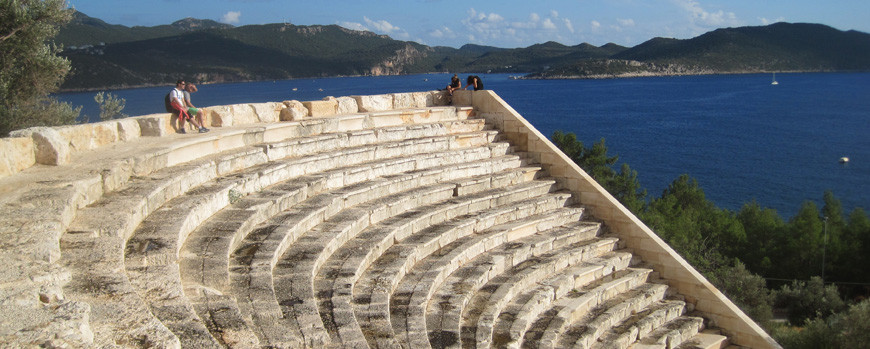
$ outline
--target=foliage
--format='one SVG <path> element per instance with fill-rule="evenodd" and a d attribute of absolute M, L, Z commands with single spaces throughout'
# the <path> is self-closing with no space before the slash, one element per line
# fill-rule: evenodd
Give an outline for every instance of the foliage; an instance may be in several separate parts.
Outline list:
<path fill-rule="evenodd" d="M 746 237 L 743 227 L 732 212 L 720 209 L 707 199 L 696 181 L 687 175 L 680 175 L 665 191 L 662 196 L 651 201 L 647 210 L 641 213 L 640 218 L 697 268 L 703 272 L 728 265 L 728 258 L 745 245 Z"/>
<path fill-rule="evenodd" d="M 774 295 L 767 287 L 764 278 L 747 270 L 744 264 L 739 261 L 734 262 L 734 266 L 726 266 L 719 268 L 707 273 L 708 279 L 721 291 L 748 315 L 758 323 L 765 323 L 772 319 L 773 316 L 772 307 L 774 299 Z"/>
<path fill-rule="evenodd" d="M 834 313 L 841 311 L 845 308 L 845 302 L 841 299 L 836 286 L 832 285 L 825 286 L 820 277 L 814 276 L 809 282 L 799 281 L 795 281 L 790 285 L 786 285 L 776 292 L 776 304 L 780 307 L 787 309 L 788 315 L 788 320 L 793 324 L 800 324 L 810 319 L 817 317 L 826 317 Z"/>
<path fill-rule="evenodd" d="M 795 349 L 840 348 L 865 348 L 870 341 L 870 300 L 865 300 L 850 307 L 847 311 L 833 315 L 827 318 L 819 317 L 805 322 L 802 327 L 781 326 L 772 328 L 771 334 L 784 348 Z"/>
<path fill-rule="evenodd" d="M 94 100 L 98 103 L 100 110 L 100 120 L 104 121 L 108 120 L 128 117 L 129 116 L 121 112 L 125 106 L 126 100 L 122 98 L 117 98 L 117 96 L 111 93 L 99 92 L 94 96 Z"/>
<path fill-rule="evenodd" d="M 38 125 L 58 125 L 73 122 L 76 116 L 75 109 L 46 96 L 57 89 L 70 69 L 70 62 L 58 56 L 59 47 L 45 43 L 57 33 L 58 27 L 70 19 L 71 11 L 64 0 L 0 0 L 0 135 L 4 135 L 11 130 Z"/>
<path fill-rule="evenodd" d="M 627 163 L 622 165 L 619 173 L 612 168 L 618 160 L 618 156 L 608 156 L 604 138 L 590 148 L 586 148 L 582 142 L 577 139 L 575 134 L 556 131 L 552 137 L 553 143 L 559 148 L 574 162 L 591 176 L 627 208 L 631 211 L 637 213 L 643 209 L 647 193 L 641 187 L 637 178 L 637 172 L 630 169 Z"/>

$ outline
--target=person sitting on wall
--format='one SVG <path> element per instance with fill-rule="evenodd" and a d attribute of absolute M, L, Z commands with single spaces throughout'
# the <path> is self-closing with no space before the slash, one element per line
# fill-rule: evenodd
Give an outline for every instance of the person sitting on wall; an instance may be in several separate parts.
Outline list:
<path fill-rule="evenodd" d="M 462 88 L 461 83 L 461 81 L 456 74 L 454 74 L 449 85 L 447 85 L 446 90 L 448 94 L 448 103 L 452 103 L 452 100 L 453 92 Z"/>
<path fill-rule="evenodd" d="M 466 89 L 473 87 L 475 91 L 481 90 L 485 89 L 484 88 L 482 81 L 479 77 L 475 75 L 468 76 Z"/>
<path fill-rule="evenodd" d="M 186 133 L 184 126 L 185 120 L 189 120 L 194 125 L 198 128 L 200 132 L 209 132 L 202 125 L 196 122 L 196 120 L 191 119 L 190 115 L 187 111 L 189 108 L 185 107 L 183 90 L 184 91 L 186 84 L 183 79 L 178 79 L 175 88 L 170 93 L 170 100 L 172 108 L 178 112 L 178 116 L 179 124 L 177 133 Z"/>
<path fill-rule="evenodd" d="M 185 106 L 186 104 L 188 114 L 194 117 L 201 127 L 199 129 L 200 133 L 208 132 L 210 129 L 205 128 L 202 114 L 203 114 L 203 110 L 197 108 L 191 103 L 191 99 L 190 94 L 198 91 L 197 87 L 192 83 L 187 83 L 184 91 L 183 91 Z"/>

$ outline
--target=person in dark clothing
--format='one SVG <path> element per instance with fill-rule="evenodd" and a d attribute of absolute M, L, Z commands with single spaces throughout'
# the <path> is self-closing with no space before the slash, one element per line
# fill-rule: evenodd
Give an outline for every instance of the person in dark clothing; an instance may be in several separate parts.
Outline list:
<path fill-rule="evenodd" d="M 451 83 L 446 87 L 447 92 L 451 97 L 453 95 L 453 91 L 458 90 L 462 88 L 460 80 L 456 74 L 455 73 L 451 79 Z"/>
<path fill-rule="evenodd" d="M 483 90 L 484 88 L 482 81 L 479 77 L 475 75 L 468 76 L 466 89 L 472 88 L 473 87 L 475 91 L 479 90 Z"/>

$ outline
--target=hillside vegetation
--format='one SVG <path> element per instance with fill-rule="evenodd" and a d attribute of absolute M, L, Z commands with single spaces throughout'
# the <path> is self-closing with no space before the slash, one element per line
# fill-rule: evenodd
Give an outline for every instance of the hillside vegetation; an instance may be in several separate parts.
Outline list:
<path fill-rule="evenodd" d="M 870 34 L 853 31 L 841 31 L 823 25 L 779 23 L 767 26 L 719 29 L 688 40 L 655 38 L 631 48 L 610 43 L 599 47 L 587 43 L 571 46 L 550 42 L 512 49 L 467 44 L 458 49 L 449 47 L 432 47 L 413 42 L 394 40 L 387 36 L 330 25 L 299 26 L 290 24 L 251 25 L 236 27 L 211 21 L 188 18 L 171 24 L 152 27 L 130 27 L 109 24 L 77 12 L 72 21 L 61 29 L 55 41 L 66 46 L 63 55 L 71 61 L 73 71 L 62 87 L 66 89 L 92 89 L 167 84 L 180 77 L 203 82 L 249 81 L 332 76 L 387 75 L 433 72 L 459 72 L 528 73 L 530 78 L 603 78 L 636 76 L 766 72 L 773 71 L 870 71 Z"/>

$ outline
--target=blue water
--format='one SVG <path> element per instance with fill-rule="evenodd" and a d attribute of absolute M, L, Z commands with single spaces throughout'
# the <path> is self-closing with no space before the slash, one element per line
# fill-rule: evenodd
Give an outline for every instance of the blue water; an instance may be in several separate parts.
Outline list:
<path fill-rule="evenodd" d="M 605 137 L 609 152 L 638 172 L 641 185 L 657 197 L 678 176 L 685 173 L 697 179 L 709 199 L 722 208 L 738 210 L 744 203 L 755 200 L 763 206 L 776 209 L 786 219 L 792 217 L 806 199 L 820 203 L 824 190 L 830 190 L 841 200 L 845 214 L 857 207 L 870 208 L 870 73 L 778 74 L 779 85 L 772 87 L 770 75 L 737 75 L 588 80 L 512 80 L 501 74 L 482 75 L 488 89 L 493 89 L 544 134 L 549 136 L 555 131 L 574 132 L 587 146 Z M 431 74 L 406 76 L 334 78 L 205 85 L 192 98 L 197 106 L 291 100 L 319 100 L 326 96 L 362 95 L 438 89 L 447 84 L 450 74 Z M 126 113 L 132 116 L 163 112 L 162 96 L 172 87 L 163 87 L 110 91 L 127 101 Z M 59 94 L 61 99 L 84 107 L 83 114 L 96 117 L 99 112 L 92 92 Z M 842 166 L 836 160 L 847 155 L 851 162 Z"/>

